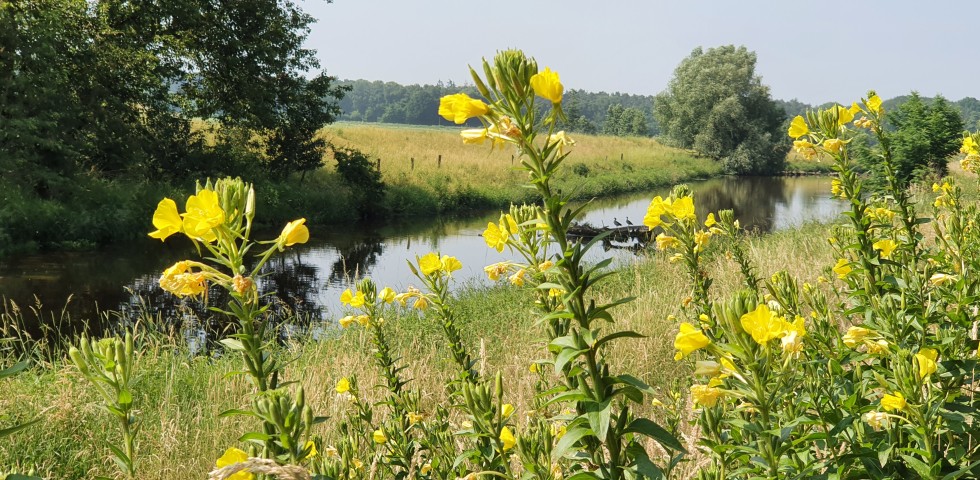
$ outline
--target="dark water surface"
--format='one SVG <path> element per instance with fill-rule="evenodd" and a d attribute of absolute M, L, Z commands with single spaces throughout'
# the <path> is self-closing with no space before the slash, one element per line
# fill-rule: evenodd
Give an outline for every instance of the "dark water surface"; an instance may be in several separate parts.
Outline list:
<path fill-rule="evenodd" d="M 323 229 L 312 226 L 310 243 L 293 247 L 271 260 L 260 284 L 263 292 L 276 292 L 276 310 L 297 313 L 302 319 L 331 320 L 340 317 L 339 295 L 357 276 L 371 276 L 380 287 L 389 286 L 399 291 L 416 282 L 405 263 L 433 250 L 459 258 L 464 268 L 454 274 L 457 285 L 475 282 L 487 283 L 482 267 L 509 258 L 487 247 L 480 235 L 489 221 L 496 221 L 500 212 L 489 212 L 485 215 L 461 219 L 415 219 L 383 224 L 365 224 Z M 85 322 L 98 331 L 106 321 L 97 312 L 109 310 L 120 313 L 109 322 L 132 316 L 140 307 L 165 319 L 183 319 L 184 324 L 208 313 L 190 302 L 182 302 L 159 288 L 156 282 L 162 270 L 179 260 L 197 257 L 187 240 L 162 242 L 148 238 L 92 252 L 59 252 L 0 259 L 0 296 L 15 302 L 23 309 L 40 301 L 44 309 L 60 312 L 65 307 L 75 325 Z M 828 177 L 737 177 L 690 183 L 699 217 L 726 207 L 734 210 L 743 227 L 764 232 L 794 227 L 808 221 L 826 221 L 836 216 L 846 205 L 831 198 Z M 580 221 L 596 226 L 612 226 L 614 221 L 640 223 L 653 196 L 669 194 L 668 188 L 657 191 L 592 201 Z M 596 260 L 606 257 L 631 258 L 631 252 L 596 248 L 592 254 Z M 255 236 L 260 239 L 276 237 L 278 232 Z M 147 228 L 149 232 L 152 212 L 147 211 Z M 213 306 L 225 303 L 218 298 L 212 298 Z"/>

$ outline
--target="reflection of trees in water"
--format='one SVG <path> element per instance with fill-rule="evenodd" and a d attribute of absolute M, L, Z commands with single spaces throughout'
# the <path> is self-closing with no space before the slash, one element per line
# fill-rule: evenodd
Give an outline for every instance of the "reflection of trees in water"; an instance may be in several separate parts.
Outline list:
<path fill-rule="evenodd" d="M 235 329 L 236 321 L 211 308 L 226 310 L 231 297 L 222 287 L 211 285 L 205 303 L 198 298 L 179 298 L 159 287 L 157 275 L 146 275 L 136 279 L 126 287 L 131 294 L 120 306 L 117 315 L 110 316 L 111 324 L 92 326 L 93 333 L 115 329 L 142 321 L 145 327 L 151 326 L 168 334 L 178 333 L 185 338 L 191 350 L 206 348 L 206 340 L 214 341 Z M 318 266 L 302 262 L 302 253 L 297 249 L 272 258 L 263 268 L 257 281 L 263 304 L 269 304 L 268 314 L 270 323 L 277 327 L 286 322 L 306 324 L 320 320 L 324 308 L 317 299 L 321 283 Z M 153 320 L 147 324 L 144 320 L 148 317 Z"/>
<path fill-rule="evenodd" d="M 332 284 L 344 283 L 358 273 L 362 274 L 376 264 L 384 250 L 384 239 L 374 233 L 360 238 L 348 237 L 340 240 L 334 245 L 339 255 L 338 259 L 332 264 L 328 282 Z"/>
<path fill-rule="evenodd" d="M 705 182 L 694 191 L 695 203 L 701 215 L 724 209 L 734 209 L 735 216 L 746 229 L 768 232 L 773 230 L 776 206 L 787 202 L 785 179 L 778 177 L 742 177 L 722 179 L 716 182 Z"/>

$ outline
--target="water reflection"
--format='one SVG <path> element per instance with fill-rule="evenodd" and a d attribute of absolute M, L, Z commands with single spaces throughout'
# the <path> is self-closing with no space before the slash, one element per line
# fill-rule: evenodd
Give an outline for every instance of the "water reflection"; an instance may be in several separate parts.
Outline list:
<path fill-rule="evenodd" d="M 500 213 L 490 212 L 483 216 L 422 222 L 419 218 L 403 223 L 373 224 L 313 231 L 310 243 L 290 249 L 271 260 L 262 270 L 261 291 L 273 300 L 270 309 L 275 317 L 329 322 L 340 316 L 338 296 L 355 278 L 368 274 L 380 285 L 402 290 L 414 281 L 405 263 L 432 250 L 457 256 L 465 267 L 454 274 L 458 283 L 485 282 L 482 266 L 506 259 L 486 246 L 480 235 L 488 221 L 494 221 Z M 75 295 L 68 309 L 74 319 L 89 321 L 94 329 L 100 328 L 97 308 L 115 310 L 131 321 L 140 309 L 183 326 L 189 344 L 202 343 L 201 330 L 225 330 L 222 319 L 195 301 L 181 301 L 157 287 L 159 272 L 174 262 L 194 253 L 187 243 L 147 240 L 98 252 L 46 254 L 0 260 L 0 295 L 23 305 L 32 303 L 35 294 L 47 308 L 59 309 L 69 295 Z M 826 221 L 837 215 L 846 206 L 829 195 L 829 179 L 822 177 L 751 178 L 718 178 L 692 184 L 698 213 L 702 218 L 709 212 L 732 207 L 744 227 L 764 232 L 796 226 L 806 221 Z M 670 193 L 666 190 L 592 201 L 580 221 L 596 226 L 612 225 L 614 220 L 640 224 L 652 196 Z M 222 291 L 213 287 L 209 293 L 209 305 L 221 307 L 228 302 Z M 628 251 L 593 249 L 593 261 L 608 256 L 629 257 Z"/>

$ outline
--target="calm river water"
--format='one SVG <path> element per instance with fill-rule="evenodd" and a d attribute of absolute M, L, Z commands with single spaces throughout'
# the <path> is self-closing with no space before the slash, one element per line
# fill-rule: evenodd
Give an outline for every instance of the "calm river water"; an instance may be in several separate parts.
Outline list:
<path fill-rule="evenodd" d="M 413 219 L 398 223 L 370 224 L 323 229 L 312 226 L 310 243 L 292 248 L 272 260 L 261 284 L 264 292 L 275 292 L 279 311 L 297 313 L 304 319 L 330 321 L 340 316 L 339 295 L 358 276 L 370 276 L 380 285 L 402 290 L 415 281 L 405 263 L 433 250 L 459 258 L 464 268 L 454 274 L 457 284 L 487 283 L 482 267 L 508 258 L 487 247 L 480 235 L 488 221 L 495 221 L 500 213 L 489 211 L 486 215 L 461 219 Z M 0 296 L 17 303 L 23 310 L 39 302 L 45 311 L 69 312 L 74 328 L 85 322 L 96 331 L 122 318 L 132 318 L 139 309 L 160 315 L 164 319 L 184 319 L 184 323 L 208 316 L 206 311 L 186 301 L 183 305 L 156 285 L 161 271 L 175 261 L 195 255 L 187 242 L 174 241 L 162 242 L 147 239 L 92 252 L 51 253 L 0 259 Z M 793 227 L 808 221 L 826 221 L 837 215 L 846 205 L 831 198 L 828 177 L 740 177 L 715 179 L 691 183 L 698 213 L 702 217 L 710 211 L 732 208 L 744 227 L 765 232 Z M 653 195 L 667 195 L 669 188 L 664 190 L 592 201 L 580 222 L 612 226 L 615 220 L 640 224 Z M 621 259 L 633 257 L 627 250 L 605 252 L 597 248 L 594 252 L 596 260 L 609 255 Z M 117 312 L 108 316 L 97 312 Z"/>

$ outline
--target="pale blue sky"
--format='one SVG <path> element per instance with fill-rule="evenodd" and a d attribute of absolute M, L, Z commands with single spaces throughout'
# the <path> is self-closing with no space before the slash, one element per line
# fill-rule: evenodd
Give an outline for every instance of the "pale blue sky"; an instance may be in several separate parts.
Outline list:
<path fill-rule="evenodd" d="M 320 20 L 313 28 L 307 45 L 316 49 L 326 72 L 339 78 L 393 81 L 404 84 L 432 84 L 440 80 L 469 81 L 467 66 L 504 48 L 518 47 L 560 73 L 566 88 L 654 95 L 665 88 L 677 64 L 697 46 L 744 45 L 758 54 L 757 71 L 776 99 L 797 99 L 814 105 L 833 100 L 849 104 L 874 87 L 884 99 L 916 90 L 927 97 L 940 93 L 954 101 L 966 96 L 980 97 L 980 51 L 977 40 L 980 29 L 980 1 L 851 0 L 785 1 L 663 1 L 617 0 L 595 1 L 492 0 L 481 2 L 466 0 L 336 0 L 331 4 L 316 0 L 300 0 L 304 9 Z"/>

